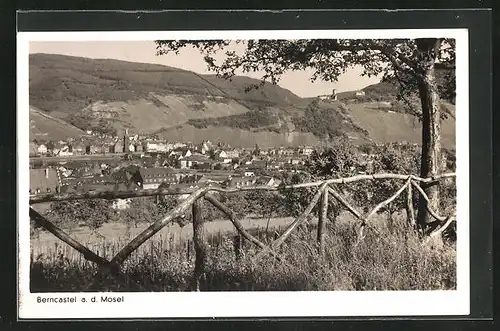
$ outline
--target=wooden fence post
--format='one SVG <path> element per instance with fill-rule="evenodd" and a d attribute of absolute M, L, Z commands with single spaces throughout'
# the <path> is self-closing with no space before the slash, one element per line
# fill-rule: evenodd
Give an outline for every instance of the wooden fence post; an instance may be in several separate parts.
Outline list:
<path fill-rule="evenodd" d="M 243 246 L 242 248 L 243 242 L 241 235 L 237 234 L 239 235 L 234 236 L 233 239 L 233 246 L 236 260 L 239 261 L 241 258 L 242 252 Z"/>
<path fill-rule="evenodd" d="M 192 208 L 193 222 L 193 240 L 195 251 L 195 265 L 194 276 L 196 284 L 196 290 L 199 291 L 200 289 L 200 283 L 202 279 L 205 275 L 205 267 L 208 248 L 208 243 L 206 238 L 205 233 L 204 221 L 202 213 L 202 200 L 198 199 L 193 202 Z"/>
<path fill-rule="evenodd" d="M 324 233 L 325 225 L 327 217 L 328 205 L 328 190 L 329 189 L 325 188 L 322 194 L 322 197 L 320 201 L 320 204 L 318 212 L 319 212 L 318 225 L 317 234 L 318 250 L 320 254 L 323 254 L 324 244 Z"/>
<path fill-rule="evenodd" d="M 410 226 L 414 227 L 416 224 L 414 211 L 413 204 L 413 200 L 412 185 L 408 185 L 407 190 L 407 195 L 406 208 L 407 216 Z"/>

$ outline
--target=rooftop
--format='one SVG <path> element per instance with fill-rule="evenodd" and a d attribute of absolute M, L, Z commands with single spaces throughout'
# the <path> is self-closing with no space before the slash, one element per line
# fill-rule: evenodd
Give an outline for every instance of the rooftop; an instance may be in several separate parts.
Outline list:
<path fill-rule="evenodd" d="M 163 177 L 170 176 L 174 174 L 175 174 L 175 170 L 171 168 L 140 168 L 139 171 L 140 175 L 144 178 Z"/>

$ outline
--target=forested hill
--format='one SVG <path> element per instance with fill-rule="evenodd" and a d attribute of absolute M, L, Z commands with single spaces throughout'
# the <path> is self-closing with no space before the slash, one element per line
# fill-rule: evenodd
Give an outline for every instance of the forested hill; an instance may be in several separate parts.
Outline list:
<path fill-rule="evenodd" d="M 101 130 L 111 133 L 119 133 L 126 128 L 135 133 L 155 133 L 172 140 L 200 141 L 206 139 L 225 142 L 235 146 L 264 146 L 316 144 L 325 138 L 339 135 L 348 136 L 359 142 L 374 140 L 406 140 L 419 143 L 420 132 L 419 125 L 403 114 L 390 114 L 385 110 L 367 104 L 367 108 L 359 108 L 363 103 L 358 102 L 352 112 L 349 102 L 312 102 L 276 85 L 266 84 L 255 90 L 245 91 L 253 84 L 259 84 L 258 80 L 245 77 L 234 77 L 231 81 L 220 79 L 213 75 L 204 75 L 163 65 L 137 63 L 106 59 L 99 60 L 77 57 L 47 54 L 30 54 L 30 104 L 43 112 L 83 130 Z M 454 141 L 454 121 L 449 125 L 445 124 L 445 141 Z M 392 128 L 384 126 L 387 118 L 391 125 L 399 126 L 398 131 L 406 134 L 384 134 Z M 446 130 L 448 126 L 453 127 L 453 132 Z M 44 130 L 51 131 L 50 127 L 44 126 Z"/>

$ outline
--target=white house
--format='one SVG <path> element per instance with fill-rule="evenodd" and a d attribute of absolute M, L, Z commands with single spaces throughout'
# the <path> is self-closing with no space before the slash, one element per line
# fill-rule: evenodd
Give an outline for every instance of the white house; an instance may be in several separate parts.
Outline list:
<path fill-rule="evenodd" d="M 192 152 L 189 150 L 187 150 L 185 154 L 182 156 L 185 158 L 192 156 Z"/>
<path fill-rule="evenodd" d="M 223 150 L 219 152 L 217 156 L 222 159 L 227 158 L 228 156 L 226 152 L 227 151 L 223 151 Z"/>
<path fill-rule="evenodd" d="M 307 156 L 310 156 L 313 152 L 314 149 L 311 147 L 305 147 L 300 150 L 300 154 Z"/>
<path fill-rule="evenodd" d="M 181 148 L 185 147 L 186 145 L 185 143 L 177 142 L 172 144 L 172 149 Z"/>
<path fill-rule="evenodd" d="M 187 160 L 181 157 L 179 161 L 179 167 L 182 169 L 187 169 L 192 167 L 193 165 L 193 164 L 192 160 Z"/>
<path fill-rule="evenodd" d="M 166 152 L 170 149 L 167 148 L 167 144 L 160 142 L 154 141 L 156 142 L 146 142 L 146 147 L 147 151 L 152 152 Z"/>
<path fill-rule="evenodd" d="M 205 142 L 205 141 L 201 143 L 199 147 L 199 150 L 201 154 L 206 154 L 209 150 L 210 152 L 211 146 L 207 143 L 210 143 L 209 142 Z"/>
<path fill-rule="evenodd" d="M 365 92 L 363 90 L 359 90 L 358 92 L 357 90 L 355 95 L 358 96 L 365 96 Z"/>
<path fill-rule="evenodd" d="M 43 155 L 47 154 L 47 150 L 48 151 L 46 146 L 44 144 L 40 144 L 42 145 L 39 145 L 37 149 L 38 153 Z"/>
<path fill-rule="evenodd" d="M 336 91 L 334 88 L 332 91 L 332 94 L 319 95 L 318 98 L 321 100 L 332 100 L 337 101 L 338 99 L 338 95 L 337 97 Z"/>
<path fill-rule="evenodd" d="M 116 210 L 123 210 L 128 208 L 130 204 L 131 200 L 129 199 L 115 199 L 112 204 L 112 208 Z"/>
<path fill-rule="evenodd" d="M 62 147 L 61 148 L 57 154 L 57 155 L 62 156 L 72 156 L 73 154 L 72 150 L 69 148 L 70 147 L 66 145 Z"/>

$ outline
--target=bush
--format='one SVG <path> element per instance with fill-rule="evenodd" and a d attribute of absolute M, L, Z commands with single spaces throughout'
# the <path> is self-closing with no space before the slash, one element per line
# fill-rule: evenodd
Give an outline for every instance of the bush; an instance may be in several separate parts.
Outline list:
<path fill-rule="evenodd" d="M 224 126 L 248 130 L 275 125 L 277 122 L 277 117 L 267 109 L 261 110 L 252 110 L 242 114 L 225 116 L 221 117 L 213 118 L 191 119 L 186 123 L 198 128 L 206 128 L 210 126 Z"/>
<path fill-rule="evenodd" d="M 111 206 L 112 202 L 107 200 L 99 199 L 82 199 L 84 200 L 68 201 L 60 201 L 52 202 L 50 208 L 47 213 L 47 216 L 55 225 L 66 228 L 73 228 L 83 224 L 92 229 L 97 229 L 107 222 L 115 218 L 115 213 Z"/>

